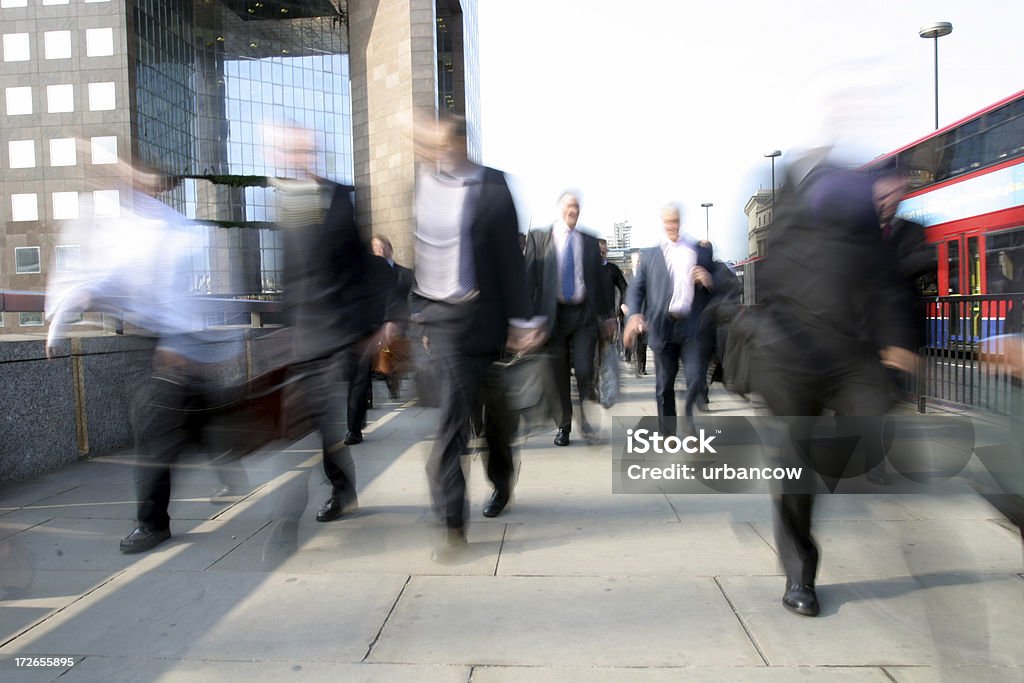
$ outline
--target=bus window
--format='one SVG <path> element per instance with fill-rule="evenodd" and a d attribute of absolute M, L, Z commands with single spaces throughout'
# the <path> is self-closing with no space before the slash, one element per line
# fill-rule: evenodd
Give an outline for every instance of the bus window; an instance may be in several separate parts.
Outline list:
<path fill-rule="evenodd" d="M 981 294 L 981 262 L 979 246 L 979 237 L 969 237 L 967 241 L 968 261 L 968 293 L 974 295 Z"/>
<path fill-rule="evenodd" d="M 948 288 L 947 295 L 958 295 L 961 293 L 960 282 L 960 271 L 959 242 L 954 239 L 947 242 L 948 256 Z"/>
<path fill-rule="evenodd" d="M 1024 228 L 986 235 L 987 287 L 988 292 L 995 294 L 1024 292 Z"/>

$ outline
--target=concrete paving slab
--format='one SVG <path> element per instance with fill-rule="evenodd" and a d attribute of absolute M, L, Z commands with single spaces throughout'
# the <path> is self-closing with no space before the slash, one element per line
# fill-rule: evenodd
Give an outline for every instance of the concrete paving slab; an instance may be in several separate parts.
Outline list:
<path fill-rule="evenodd" d="M 13 536 L 39 524 L 47 521 L 52 518 L 46 511 L 21 509 L 0 517 L 0 541 L 9 537 Z"/>
<path fill-rule="evenodd" d="M 681 520 L 707 524 L 737 524 L 751 522 L 771 523 L 771 504 L 769 496 L 758 494 L 666 494 L 665 496 Z"/>
<path fill-rule="evenodd" d="M 713 579 L 683 578 L 413 577 L 367 660 L 383 662 L 550 666 L 646 666 L 753 665 L 763 663 Z"/>
<path fill-rule="evenodd" d="M 12 591 L 9 585 L 0 595 L 0 643 L 15 637 L 33 624 L 79 599 L 81 595 L 111 579 L 113 574 L 103 571 L 54 571 L 30 569 L 16 574 L 17 589 Z M 11 580 L 11 572 L 8 566 L 3 573 L 6 580 Z"/>
<path fill-rule="evenodd" d="M 737 574 L 774 574 L 778 573 L 776 554 L 749 525 L 717 524 L 713 527 L 691 522 L 662 524 L 638 522 L 634 523 L 570 524 L 555 522 L 541 526 L 509 524 L 498 569 L 498 575 L 559 576 L 654 576 L 689 577 Z"/>
<path fill-rule="evenodd" d="M 51 683 L 71 667 L 35 667 L 25 664 L 19 665 L 14 656 L 0 655 L 0 680 L 13 681 L 20 683 Z"/>
<path fill-rule="evenodd" d="M 890 575 L 900 576 L 942 572 L 1011 573 L 1022 569 L 1020 541 L 1012 532 L 987 520 L 927 520 L 902 522 L 848 521 L 816 521 L 813 530 L 822 558 L 819 570 L 819 582 L 850 576 Z M 756 525 L 760 533 L 774 545 L 771 526 Z"/>
<path fill-rule="evenodd" d="M 258 521 L 206 522 L 172 521 L 172 539 L 146 554 L 125 555 L 119 552 L 119 540 L 132 529 L 132 522 L 100 519 L 54 519 L 23 532 L 15 538 L 19 541 L 32 568 L 36 570 L 75 570 L 116 572 L 128 569 L 143 571 L 157 566 L 165 570 L 201 570 L 211 565 L 258 531 L 266 523 Z"/>
<path fill-rule="evenodd" d="M 890 666 L 885 669 L 897 683 L 930 683 L 934 681 L 940 681 L 944 683 L 1019 683 L 1024 680 L 1024 667 L 994 667 L 976 666 L 954 667 L 894 667 Z"/>
<path fill-rule="evenodd" d="M 906 521 L 926 518 L 915 513 L 913 507 L 904 504 L 915 495 L 836 494 L 817 496 L 814 509 L 815 521 L 836 520 Z"/>
<path fill-rule="evenodd" d="M 891 496 L 892 502 L 906 509 L 917 518 L 924 519 L 992 519 L 1001 518 L 1000 513 L 978 494 L 966 494 L 964 495 L 945 495 L 939 496 L 913 495 Z"/>
<path fill-rule="evenodd" d="M 348 575 L 342 580 L 335 576 L 209 572 L 177 572 L 156 571 L 145 573 L 125 573 L 1 649 L 0 653 L 47 652 L 83 655 L 122 656 L 126 653 L 142 653 L 151 658 L 313 662 L 318 661 L 361 662 L 408 579 L 397 575 Z"/>
<path fill-rule="evenodd" d="M 839 667 L 817 668 L 787 667 L 734 667 L 681 667 L 667 668 L 645 667 L 626 668 L 566 667 L 474 667 L 472 683 L 560 683 L 577 681 L 581 683 L 651 683 L 684 681 L 696 683 L 713 683 L 724 681 L 739 683 L 789 683 L 793 681 L 805 681 L 816 683 L 892 683 L 881 667 Z"/>
<path fill-rule="evenodd" d="M 292 660 L 279 662 L 267 661 L 256 662 L 164 659 L 89 656 L 60 679 L 61 683 L 135 683 L 141 681 L 152 681 L 162 683 L 222 683 L 226 681 L 246 681 L 250 683 L 335 683 L 340 680 L 349 683 L 400 683 L 410 681 L 422 681 L 426 683 L 463 683 L 469 679 L 470 668 L 463 666 L 426 666 L 379 664 L 357 664 Z"/>
<path fill-rule="evenodd" d="M 628 519 L 635 519 L 645 523 L 665 523 L 678 522 L 679 518 L 673 508 L 663 496 L 646 494 L 614 494 L 576 488 L 566 488 L 553 484 L 543 487 L 538 486 L 530 487 L 520 486 L 516 488 L 514 501 L 508 512 L 496 519 L 518 523 L 544 523 L 550 521 L 584 523 L 613 522 Z"/>
<path fill-rule="evenodd" d="M 836 583 L 819 582 L 818 591 L 823 613 L 815 619 L 790 614 L 780 604 L 785 581 L 772 577 L 722 577 L 723 589 L 761 651 L 772 666 L 951 666 L 974 665 L 1018 666 L 1024 662 L 1024 651 L 1019 646 L 1019 635 L 1024 627 L 1024 612 L 1020 609 L 1022 584 L 1017 576 L 962 574 L 936 574 L 924 576 L 887 576 Z"/>
<path fill-rule="evenodd" d="M 438 564 L 431 559 L 432 551 L 439 538 L 439 528 L 429 524 L 387 525 L 369 522 L 351 525 L 350 520 L 340 520 L 329 524 L 269 525 L 212 565 L 210 569 L 220 571 L 270 571 L 290 573 L 345 574 L 351 573 L 415 575 L 494 575 L 504 532 L 503 525 L 471 525 L 468 530 L 469 545 L 457 564 Z"/>

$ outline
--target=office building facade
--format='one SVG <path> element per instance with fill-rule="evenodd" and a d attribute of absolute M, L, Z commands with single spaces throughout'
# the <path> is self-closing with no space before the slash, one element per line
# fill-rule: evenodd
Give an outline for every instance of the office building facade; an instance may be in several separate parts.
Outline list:
<path fill-rule="evenodd" d="M 357 214 L 364 230 L 389 234 L 401 261 L 411 258 L 413 143 L 407 124 L 415 107 L 468 113 L 477 149 L 476 59 L 466 51 L 475 44 L 474 3 L 437 0 L 0 0 L 3 52 L 0 73 L 4 125 L 0 137 L 0 289 L 41 291 L 53 270 L 76 267 L 80 245 L 62 243 L 68 222 L 114 215 L 131 199 L 116 172 L 118 157 L 178 179 L 159 198 L 202 226 L 203 247 L 194 254 L 191 288 L 197 293 L 248 295 L 277 293 L 280 280 L 281 240 L 274 226 L 274 197 L 266 178 L 291 174 L 276 162 L 272 149 L 274 124 L 297 124 L 317 131 L 317 173 L 334 181 L 356 185 Z M 41 314 L 6 314 L 0 333 L 43 331 Z"/>

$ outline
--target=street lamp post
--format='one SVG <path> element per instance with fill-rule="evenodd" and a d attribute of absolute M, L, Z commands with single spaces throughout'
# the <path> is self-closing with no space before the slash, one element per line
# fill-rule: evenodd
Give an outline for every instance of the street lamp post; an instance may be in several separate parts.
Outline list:
<path fill-rule="evenodd" d="M 782 153 L 780 150 L 774 150 L 764 154 L 764 157 L 771 159 L 771 170 L 772 212 L 774 216 L 775 200 L 775 191 L 776 187 L 775 180 L 775 158 L 780 157 Z"/>
<path fill-rule="evenodd" d="M 952 32 L 953 28 L 952 24 L 948 22 L 936 22 L 923 26 L 919 30 L 919 37 L 927 39 L 933 39 L 934 45 L 934 79 L 935 101 L 935 128 L 939 129 L 938 102 L 938 51 L 937 46 L 938 38 L 948 35 Z"/>
<path fill-rule="evenodd" d="M 710 202 L 706 202 L 701 204 L 702 207 L 705 208 L 706 214 L 706 232 L 705 241 L 709 241 L 709 210 L 714 204 Z"/>

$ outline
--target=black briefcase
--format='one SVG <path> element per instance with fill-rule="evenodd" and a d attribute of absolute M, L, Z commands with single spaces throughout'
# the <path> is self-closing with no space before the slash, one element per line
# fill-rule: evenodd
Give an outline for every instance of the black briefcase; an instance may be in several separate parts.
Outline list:
<path fill-rule="evenodd" d="M 488 403 L 496 409 L 507 413 L 512 424 L 516 425 L 521 436 L 551 431 L 558 402 L 556 389 L 554 385 L 550 356 L 541 353 L 506 358 L 492 364 L 488 374 Z"/>

